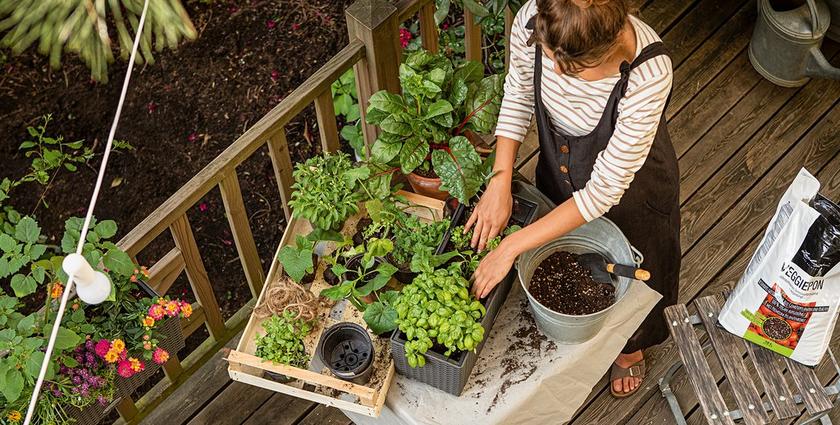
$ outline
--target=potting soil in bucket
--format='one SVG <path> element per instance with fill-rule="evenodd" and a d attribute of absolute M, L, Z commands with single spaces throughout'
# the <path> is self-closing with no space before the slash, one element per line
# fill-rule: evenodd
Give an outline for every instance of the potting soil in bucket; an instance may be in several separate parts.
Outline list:
<path fill-rule="evenodd" d="M 525 290 L 538 327 L 545 334 L 561 344 L 579 344 L 591 339 L 600 331 L 614 305 L 624 297 L 631 283 L 630 279 L 623 277 L 613 277 L 613 289 L 592 281 L 591 276 L 576 260 L 576 255 L 587 253 L 598 253 L 612 263 L 640 265 L 641 259 L 637 258 L 629 242 L 617 226 L 606 218 L 601 217 L 578 228 L 566 235 L 520 256 L 517 263 L 520 282 Z M 549 279 L 549 273 L 558 273 L 557 279 Z M 549 288 L 550 284 L 562 282 L 557 288 Z"/>

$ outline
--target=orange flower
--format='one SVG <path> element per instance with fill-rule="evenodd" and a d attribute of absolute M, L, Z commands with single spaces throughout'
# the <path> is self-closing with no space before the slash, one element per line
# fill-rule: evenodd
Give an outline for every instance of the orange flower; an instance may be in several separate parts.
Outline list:
<path fill-rule="evenodd" d="M 111 363 L 115 363 L 119 358 L 119 352 L 112 349 L 105 354 L 104 358 L 106 362 Z"/>
<path fill-rule="evenodd" d="M 136 358 L 131 357 L 129 360 L 131 368 L 134 372 L 139 372 L 143 370 L 144 369 L 144 365 Z"/>
<path fill-rule="evenodd" d="M 52 287 L 51 294 L 52 299 L 57 299 L 61 297 L 63 293 L 63 285 L 59 282 L 55 282 Z"/>
<path fill-rule="evenodd" d="M 111 350 L 112 350 L 118 353 L 122 352 L 125 348 L 125 343 L 120 339 L 115 339 L 114 341 L 113 339 Z"/>
<path fill-rule="evenodd" d="M 193 311 L 191 305 L 185 302 L 181 304 L 181 312 L 184 318 L 189 318 L 191 315 Z"/>
<path fill-rule="evenodd" d="M 171 301 L 167 303 L 166 308 L 167 314 L 170 318 L 171 317 L 177 316 L 180 312 L 180 307 L 177 301 Z"/>
<path fill-rule="evenodd" d="M 150 316 L 146 316 L 142 321 L 143 326 L 150 328 L 154 326 L 155 324 L 155 319 Z"/>

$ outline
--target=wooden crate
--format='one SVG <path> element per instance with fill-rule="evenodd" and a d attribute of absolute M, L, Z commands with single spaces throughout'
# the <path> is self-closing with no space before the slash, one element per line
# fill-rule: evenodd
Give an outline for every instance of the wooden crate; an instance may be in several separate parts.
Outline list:
<path fill-rule="evenodd" d="M 325 367 L 321 372 L 265 361 L 255 355 L 256 350 L 255 337 L 263 333 L 262 324 L 264 320 L 252 315 L 235 350 L 231 351 L 227 359 L 229 375 L 234 380 L 349 411 L 375 417 L 379 416 L 395 372 L 388 340 L 371 335 L 375 350 L 372 378 L 367 385 L 360 385 L 336 378 Z M 443 220 L 444 202 L 407 192 L 400 192 L 412 206 L 405 211 L 426 220 Z M 321 310 L 313 330 L 305 340 L 306 353 L 313 359 L 322 331 L 338 321 L 329 316 L 335 304 L 329 302 Z M 307 221 L 293 218 L 289 223 L 277 251 L 287 244 L 293 244 L 297 235 L 306 235 L 313 229 Z M 270 286 L 277 284 L 282 277 L 282 266 L 275 255 L 262 292 L 257 302 L 259 306 Z M 327 264 L 320 260 L 316 272 L 316 276 L 309 289 L 315 295 L 328 286 L 322 277 Z M 346 302 L 341 321 L 349 321 L 365 326 L 361 313 Z M 342 232 L 346 234 L 352 234 L 359 219 L 365 215 L 363 211 L 357 215 L 348 219 Z M 280 374 L 295 379 L 287 384 L 265 377 L 266 372 Z"/>

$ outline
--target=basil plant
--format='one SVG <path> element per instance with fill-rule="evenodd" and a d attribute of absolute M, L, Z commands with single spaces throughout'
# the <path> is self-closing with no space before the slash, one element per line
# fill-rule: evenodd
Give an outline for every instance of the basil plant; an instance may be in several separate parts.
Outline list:
<path fill-rule="evenodd" d="M 372 147 L 372 158 L 375 163 L 388 164 L 408 175 L 422 166 L 426 170 L 430 168 L 442 179 L 441 190 L 445 190 L 466 204 L 490 176 L 492 157 L 484 161 L 464 134 L 468 131 L 483 134 L 492 132 L 497 122 L 503 93 L 504 74 L 497 74 L 484 77 L 484 67 L 480 62 L 468 61 L 456 67 L 446 56 L 421 50 L 410 54 L 400 66 L 399 75 L 403 93 L 399 95 L 384 91 L 377 92 L 370 99 L 366 117 L 367 122 L 380 127 L 381 133 Z"/>

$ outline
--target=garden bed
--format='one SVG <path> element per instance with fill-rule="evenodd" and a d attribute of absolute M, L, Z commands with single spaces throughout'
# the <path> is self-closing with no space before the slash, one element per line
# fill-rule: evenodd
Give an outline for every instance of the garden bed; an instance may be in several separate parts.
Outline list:
<path fill-rule="evenodd" d="M 261 333 L 262 323 L 266 320 L 252 314 L 237 348 L 228 357 L 230 375 L 232 379 L 253 385 L 346 410 L 375 417 L 379 415 L 395 372 L 388 339 L 378 337 L 369 330 L 374 346 L 373 372 L 367 384 L 361 385 L 342 380 L 334 376 L 317 359 L 316 348 L 324 330 L 337 323 L 349 322 L 367 326 L 360 312 L 350 303 L 343 301 L 337 303 L 328 301 L 321 303 L 313 329 L 304 339 L 305 352 L 310 356 L 309 369 L 267 362 L 256 356 L 256 337 Z M 400 193 L 412 203 L 423 207 L 410 208 L 406 211 L 425 220 L 439 220 L 443 218 L 443 203 L 413 194 Z M 313 227 L 305 220 L 293 218 L 289 224 L 278 249 L 292 243 L 298 236 L 308 235 Z M 275 259 L 257 304 L 261 303 L 269 289 L 284 279 L 281 263 Z M 315 277 L 308 289 L 312 294 L 318 294 L 324 289 L 331 287 L 324 279 L 323 274 L 328 266 L 325 261 L 319 261 L 315 273 Z M 349 236 L 355 232 L 356 225 L 366 214 L 363 208 L 360 213 L 351 217 L 344 223 L 342 234 Z M 293 380 L 285 383 L 268 377 L 266 373 L 285 376 Z"/>

